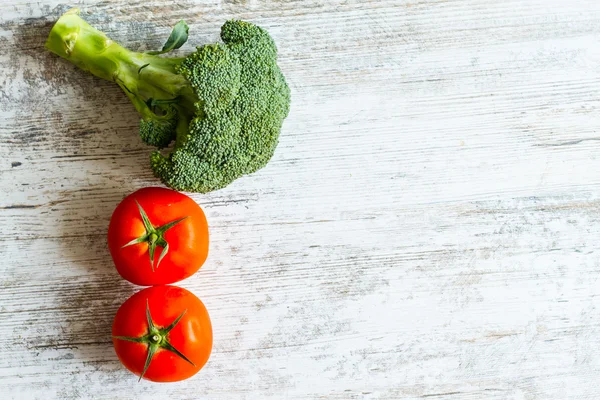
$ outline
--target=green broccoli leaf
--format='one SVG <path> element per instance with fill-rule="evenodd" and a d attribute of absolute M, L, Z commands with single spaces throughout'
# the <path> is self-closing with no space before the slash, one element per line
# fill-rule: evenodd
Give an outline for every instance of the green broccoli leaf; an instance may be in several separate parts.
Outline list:
<path fill-rule="evenodd" d="M 174 27 L 167 41 L 163 46 L 161 51 L 151 51 L 146 53 L 150 54 L 155 55 L 167 53 L 168 52 L 181 47 L 188 39 L 189 26 L 185 22 L 184 20 L 180 20 Z"/>

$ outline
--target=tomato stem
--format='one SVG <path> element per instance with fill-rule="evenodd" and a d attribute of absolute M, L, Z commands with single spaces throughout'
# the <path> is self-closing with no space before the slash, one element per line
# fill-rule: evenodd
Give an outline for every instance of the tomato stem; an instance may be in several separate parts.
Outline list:
<path fill-rule="evenodd" d="M 146 298 L 146 314 L 148 326 L 148 332 L 146 335 L 139 337 L 113 336 L 114 339 L 146 344 L 148 347 L 147 357 L 141 374 L 139 380 L 141 380 L 149 367 L 153 357 L 159 348 L 165 349 L 174 353 L 186 361 L 195 366 L 195 364 L 182 353 L 173 346 L 168 340 L 168 334 L 177 324 L 188 310 L 184 310 L 171 324 L 164 328 L 157 327 L 154 323 L 151 316 L 148 300 Z"/>
<path fill-rule="evenodd" d="M 141 243 L 148 243 L 148 250 L 152 272 L 154 272 L 154 256 L 156 247 L 161 247 L 162 251 L 158 259 L 156 266 L 158 269 L 159 264 L 169 251 L 169 245 L 164 238 L 165 232 L 180 222 L 187 218 L 187 216 L 170 222 L 158 227 L 156 227 L 152 224 L 144 210 L 137 200 L 135 200 L 140 213 L 141 218 L 146 231 L 144 235 L 134 239 L 122 246 L 122 248 Z"/>

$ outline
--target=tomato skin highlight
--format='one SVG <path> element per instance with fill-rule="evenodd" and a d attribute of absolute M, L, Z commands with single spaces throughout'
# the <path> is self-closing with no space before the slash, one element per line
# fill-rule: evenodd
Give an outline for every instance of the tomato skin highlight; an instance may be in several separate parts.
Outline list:
<path fill-rule="evenodd" d="M 212 348 L 212 328 L 209 315 L 204 305 L 193 293 L 176 286 L 162 285 L 143 289 L 129 298 L 117 311 L 112 327 L 113 343 L 118 357 L 125 367 L 138 376 L 143 372 L 148 352 L 148 344 L 133 342 L 114 338 L 114 336 L 139 338 L 148 333 L 146 306 L 150 311 L 153 323 L 158 327 L 167 327 L 183 313 L 182 317 L 167 335 L 168 342 L 195 364 L 193 365 L 173 352 L 161 348 L 153 356 L 143 378 L 154 382 L 172 382 L 184 380 L 196 374 L 208 361 Z"/>
<path fill-rule="evenodd" d="M 118 272 L 123 278 L 137 285 L 144 286 L 175 283 L 192 275 L 202 266 L 208 257 L 209 239 L 208 226 L 205 214 L 199 205 L 192 199 L 184 194 L 168 189 L 157 187 L 148 187 L 136 191 L 123 199 L 116 208 L 111 218 L 108 231 L 108 243 L 110 252 Z M 146 231 L 138 206 L 138 202 L 143 209 L 154 227 L 159 227 L 185 217 L 185 218 L 164 232 L 164 238 L 169 246 L 168 251 L 159 264 L 159 256 L 164 249 L 160 246 L 155 249 L 153 268 L 150 261 L 149 243 L 144 242 L 123 247 L 132 241 L 145 235 Z"/>

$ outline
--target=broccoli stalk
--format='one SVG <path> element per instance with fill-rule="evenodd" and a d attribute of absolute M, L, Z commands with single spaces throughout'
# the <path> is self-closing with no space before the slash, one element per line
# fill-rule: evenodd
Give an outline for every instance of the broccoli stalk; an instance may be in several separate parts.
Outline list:
<path fill-rule="evenodd" d="M 52 29 L 46 43 L 49 50 L 100 78 L 115 82 L 121 87 L 141 116 L 140 135 L 143 141 L 160 149 L 166 147 L 175 139 L 173 150 L 167 157 L 156 151 L 151 154 L 151 165 L 156 175 L 172 188 L 179 190 L 206 192 L 224 187 L 242 175 L 254 172 L 267 164 L 275 149 L 282 123 L 289 111 L 289 89 L 276 63 L 277 53 L 275 45 L 266 31 L 252 24 L 241 21 L 227 21 L 220 31 L 224 44 L 204 45 L 184 58 L 166 58 L 158 55 L 180 47 L 187 41 L 188 26 L 182 20 L 177 24 L 161 51 L 141 53 L 128 50 L 118 44 L 80 18 L 78 9 L 72 9 L 61 16 Z"/>

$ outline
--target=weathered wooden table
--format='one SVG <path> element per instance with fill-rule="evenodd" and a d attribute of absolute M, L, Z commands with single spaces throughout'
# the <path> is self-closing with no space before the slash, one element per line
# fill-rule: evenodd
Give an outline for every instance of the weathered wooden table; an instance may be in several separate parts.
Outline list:
<path fill-rule="evenodd" d="M 192 197 L 204 207 L 210 222 L 212 243 L 209 260 L 197 275 L 180 283 L 203 299 L 213 318 L 215 343 L 211 360 L 198 376 L 178 384 L 141 383 L 118 362 L 110 340 L 111 321 L 119 305 L 139 288 L 122 281 L 113 267 L 105 239 L 109 218 L 118 201 L 137 188 L 159 184 L 148 167 L 149 148 L 136 136 L 138 116 L 117 85 L 98 80 L 44 50 L 43 43 L 52 23 L 68 6 L 48 0 L 1 2 L 0 16 L 0 399 L 598 399 L 600 363 L 600 283 L 600 4 L 597 0 L 301 1 L 114 1 L 78 3 L 88 21 L 132 49 L 159 48 L 173 24 L 184 17 L 191 27 L 191 39 L 181 52 L 191 51 L 193 45 L 216 41 L 220 25 L 228 18 L 248 19 L 269 29 L 280 48 L 280 64 L 292 89 L 293 103 L 275 157 L 266 168 L 219 191 Z"/>

